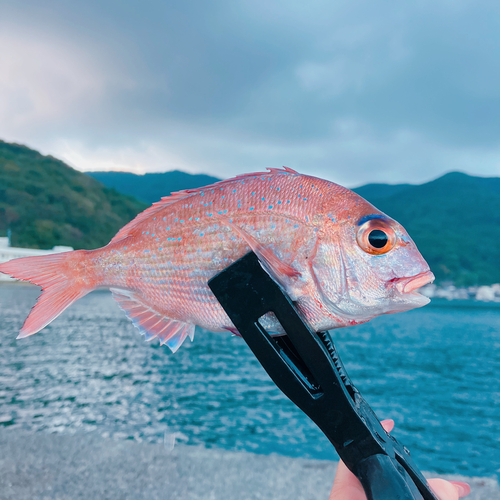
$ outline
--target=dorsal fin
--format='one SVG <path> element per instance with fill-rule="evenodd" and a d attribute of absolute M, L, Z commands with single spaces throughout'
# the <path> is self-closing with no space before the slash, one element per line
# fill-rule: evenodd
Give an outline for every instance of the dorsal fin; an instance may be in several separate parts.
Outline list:
<path fill-rule="evenodd" d="M 280 168 L 267 167 L 267 170 L 269 170 L 269 173 L 273 174 L 277 174 L 284 173 L 300 175 L 298 172 L 288 167 L 284 166 L 280 169 Z"/>
<path fill-rule="evenodd" d="M 137 215 L 133 220 L 120 229 L 118 233 L 111 239 L 110 243 L 118 241 L 131 235 L 132 230 L 143 221 L 161 210 L 179 200 L 190 196 L 191 189 L 174 193 L 167 197 L 163 197 L 160 201 L 156 202 L 150 207 Z M 193 190 L 193 192 L 197 192 L 197 190 Z"/>
<path fill-rule="evenodd" d="M 136 216 L 133 220 L 126 225 L 112 238 L 111 243 L 127 237 L 131 235 L 133 229 L 146 219 L 168 206 L 180 200 L 188 198 L 193 195 L 203 191 L 215 188 L 220 188 L 227 184 L 247 179 L 248 178 L 263 175 L 298 174 L 299 173 L 287 167 L 280 168 L 268 168 L 269 172 L 258 172 L 242 174 L 232 178 L 220 181 L 216 183 L 202 187 L 193 189 L 188 189 L 174 192 L 169 196 L 163 197 L 160 201 L 156 202 L 150 207 Z"/>

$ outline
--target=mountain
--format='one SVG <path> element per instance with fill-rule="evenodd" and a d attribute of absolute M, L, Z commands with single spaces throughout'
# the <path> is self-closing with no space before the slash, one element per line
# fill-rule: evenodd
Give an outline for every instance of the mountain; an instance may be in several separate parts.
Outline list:
<path fill-rule="evenodd" d="M 50 248 L 55 245 L 69 245 L 75 248 L 95 248 L 105 245 L 121 227 L 132 219 L 148 205 L 107 187 L 94 179 L 73 169 L 61 161 L 50 156 L 43 156 L 38 152 L 21 145 L 0 141 L 0 233 L 4 235 L 9 227 L 12 232 L 12 246 L 36 248 Z"/>
<path fill-rule="evenodd" d="M 437 282 L 450 281 L 459 286 L 500 283 L 500 178 L 490 178 L 474 177 L 460 172 L 451 172 L 431 182 L 420 185 L 400 185 L 393 186 L 372 184 L 353 189 L 381 210 L 400 222 L 407 230 L 428 262 L 436 277 Z"/>
<path fill-rule="evenodd" d="M 139 175 L 123 172 L 87 172 L 87 174 L 107 186 L 125 194 L 131 195 L 142 201 L 151 204 L 158 201 L 163 197 L 168 195 L 173 192 L 185 189 L 200 187 L 220 181 L 221 179 L 207 175 L 201 174 L 190 174 L 179 171 L 171 171 L 163 173 L 148 173 L 143 175 Z"/>
<path fill-rule="evenodd" d="M 39 248 L 49 248 L 55 245 L 70 245 L 76 248 L 95 248 L 106 244 L 117 231 L 151 203 L 176 190 L 199 187 L 219 180 L 214 177 L 175 172 L 140 176 L 117 172 L 95 172 L 86 176 L 53 157 L 45 156 L 24 146 L 0 141 L 0 234 L 4 235 L 9 227 L 12 231 L 12 245 Z M 426 184 L 410 185 L 369 184 L 353 189 L 404 226 L 414 240 L 435 274 L 438 282 L 450 281 L 460 286 L 468 285 L 500 283 L 500 178 L 475 177 L 457 172 L 452 172 Z M 127 194 L 142 198 L 146 204 Z"/>
<path fill-rule="evenodd" d="M 377 200 L 389 197 L 397 194 L 413 186 L 410 184 L 398 184 L 394 185 L 390 184 L 380 184 L 375 183 L 371 184 L 367 184 L 354 189 L 353 190 L 359 194 L 359 195 L 373 203 Z"/>

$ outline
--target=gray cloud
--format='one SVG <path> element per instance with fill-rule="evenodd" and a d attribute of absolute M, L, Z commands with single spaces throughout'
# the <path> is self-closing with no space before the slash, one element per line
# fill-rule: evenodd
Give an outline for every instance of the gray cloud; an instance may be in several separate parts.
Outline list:
<path fill-rule="evenodd" d="M 485 1 L 358 2 L 222 1 L 56 1 L 0 2 L 0 66 L 6 69 L 0 73 L 0 138 L 22 142 L 65 159 L 80 169 L 112 168 L 146 171 L 181 168 L 224 176 L 271 166 L 285 165 L 351 185 L 372 181 L 398 182 L 427 180 L 455 168 L 482 175 L 500 175 L 500 3 Z"/>

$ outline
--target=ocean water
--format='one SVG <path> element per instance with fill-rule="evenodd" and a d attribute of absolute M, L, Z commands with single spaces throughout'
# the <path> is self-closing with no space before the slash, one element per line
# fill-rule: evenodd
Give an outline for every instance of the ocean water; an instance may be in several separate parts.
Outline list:
<path fill-rule="evenodd" d="M 198 330 L 193 343 L 188 340 L 176 354 L 154 342 L 146 343 L 118 308 L 107 291 L 97 291 L 80 300 L 43 331 L 27 339 L 15 340 L 17 332 L 39 293 L 37 287 L 3 283 L 0 287 L 0 425 L 36 431 L 69 433 L 94 432 L 106 437 L 172 444 L 173 440 L 191 445 L 323 459 L 337 458 L 332 446 L 308 418 L 280 393 L 255 359 L 242 339 L 230 335 Z M 364 325 L 331 331 L 339 352 L 353 381 L 380 418 L 392 418 L 396 421 L 395 436 L 410 449 L 417 464 L 422 470 L 480 476 L 498 476 L 500 472 L 500 305 L 469 302 L 434 302 L 422 309 L 378 318 Z"/>

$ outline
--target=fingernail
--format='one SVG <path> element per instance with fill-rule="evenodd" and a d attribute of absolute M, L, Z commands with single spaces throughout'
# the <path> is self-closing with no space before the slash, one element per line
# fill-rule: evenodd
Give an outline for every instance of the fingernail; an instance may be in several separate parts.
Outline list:
<path fill-rule="evenodd" d="M 395 423 L 394 420 L 390 419 L 386 419 L 385 421 L 384 419 L 381 423 L 383 427 L 386 432 L 390 432 L 394 427 Z"/>
<path fill-rule="evenodd" d="M 467 495 L 471 492 L 471 488 L 469 484 L 465 482 L 457 481 L 450 481 L 457 489 L 458 492 L 460 497 L 466 496 Z"/>

